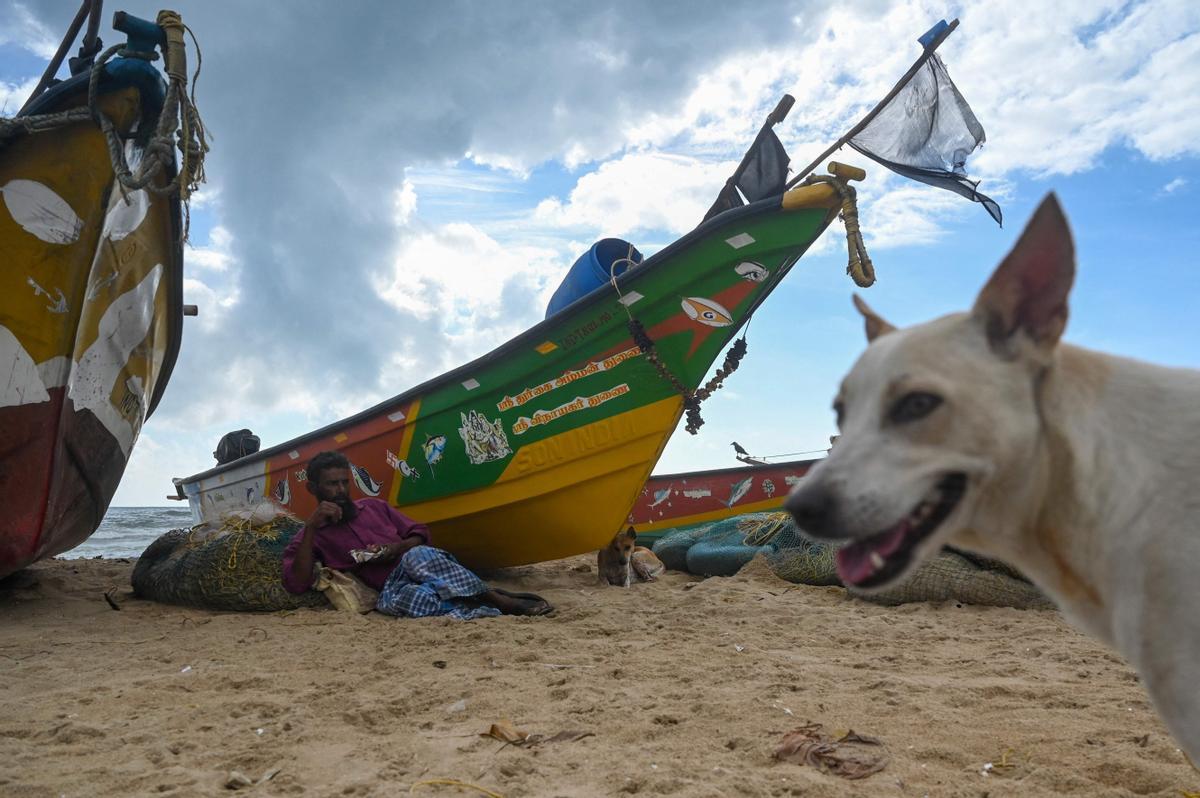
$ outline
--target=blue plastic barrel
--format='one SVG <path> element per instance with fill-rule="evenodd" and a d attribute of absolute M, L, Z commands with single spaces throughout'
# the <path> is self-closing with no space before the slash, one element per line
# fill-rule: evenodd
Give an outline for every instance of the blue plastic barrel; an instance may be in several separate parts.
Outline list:
<path fill-rule="evenodd" d="M 574 263 L 549 301 L 545 317 L 553 315 L 573 302 L 609 282 L 610 276 L 622 274 L 630 266 L 630 260 L 636 265 L 643 260 L 642 254 L 628 242 L 617 238 L 606 238 L 598 241 Z M 613 263 L 621 260 L 614 269 Z"/>

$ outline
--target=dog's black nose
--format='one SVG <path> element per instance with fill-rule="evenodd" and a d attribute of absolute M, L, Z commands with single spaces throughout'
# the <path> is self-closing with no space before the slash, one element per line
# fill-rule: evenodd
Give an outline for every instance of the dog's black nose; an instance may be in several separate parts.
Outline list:
<path fill-rule="evenodd" d="M 830 528 L 834 512 L 835 501 L 831 493 L 816 486 L 805 486 L 793 493 L 786 501 L 785 508 L 793 517 L 800 528 L 809 534 L 822 535 Z"/>

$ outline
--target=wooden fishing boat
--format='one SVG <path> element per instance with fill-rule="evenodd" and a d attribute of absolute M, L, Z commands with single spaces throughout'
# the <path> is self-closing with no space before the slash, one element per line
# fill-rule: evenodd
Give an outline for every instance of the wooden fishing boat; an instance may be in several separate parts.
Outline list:
<path fill-rule="evenodd" d="M 5 263 L 0 275 L 0 412 L 0 578 L 38 559 L 70 549 L 93 533 L 104 516 L 141 427 L 161 399 L 180 347 L 182 323 L 182 263 L 181 182 L 186 193 L 201 153 L 178 175 L 172 153 L 184 73 L 183 26 L 174 12 L 160 12 L 159 25 L 118 13 L 113 26 L 129 35 L 129 42 L 97 56 L 100 2 L 88 0 L 38 88 L 16 117 L 0 120 L 0 238 Z M 48 85 L 85 18 L 92 19 L 71 79 Z M 169 84 L 145 56 L 158 46 L 172 76 Z"/>
<path fill-rule="evenodd" d="M 699 404 L 728 377 L 745 351 L 744 337 L 729 348 L 723 364 L 705 385 L 700 384 L 722 351 L 840 211 L 849 241 L 849 273 L 861 287 L 873 283 L 873 271 L 862 244 L 850 179 L 863 179 L 863 171 L 830 163 L 831 176 L 811 174 L 829 154 L 845 144 L 913 178 L 943 185 L 978 201 L 986 200 L 960 175 L 962 158 L 983 138 L 977 123 L 961 136 L 947 136 L 947 125 L 930 125 L 939 114 L 939 97 L 954 89 L 933 51 L 958 24 L 941 22 L 920 38 L 923 53 L 889 95 L 848 133 L 788 182 L 787 156 L 772 130 L 792 106 L 788 95 L 772 113 L 700 226 L 644 261 L 626 242 L 601 241 L 593 251 L 604 278 L 591 292 L 566 290 L 577 275 L 573 267 L 544 321 L 478 359 L 353 416 L 287 442 L 175 482 L 178 498 L 189 501 L 197 521 L 210 521 L 270 499 L 305 517 L 316 503 L 304 488 L 307 461 L 320 450 L 339 449 L 352 461 L 358 496 L 378 497 L 432 527 L 434 541 L 473 568 L 493 568 L 548 560 L 596 550 L 623 526 L 672 432 L 685 413 L 692 433 L 700 425 Z M 952 145 L 953 173 L 928 160 L 944 142 Z M 908 120 L 939 135 L 937 142 L 899 129 Z M 953 120 L 974 119 L 962 98 L 954 93 Z"/>
<path fill-rule="evenodd" d="M 841 201 L 829 185 L 807 186 L 714 216 L 692 232 L 483 357 L 341 422 L 176 483 L 201 520 L 270 497 L 303 516 L 315 509 L 314 499 L 304 488 L 306 462 L 319 451 L 338 448 L 352 461 L 358 495 L 382 497 L 410 516 L 430 524 L 435 542 L 474 568 L 500 567 L 547 560 L 594 550 L 607 541 L 621 525 L 685 410 L 685 398 L 697 389 L 714 361 L 749 317 L 835 217 Z"/>
<path fill-rule="evenodd" d="M 701 471 L 654 475 L 648 480 L 629 513 L 625 522 L 637 531 L 639 545 L 646 545 L 656 540 L 667 530 L 714 522 L 739 515 L 774 511 L 781 509 L 790 490 L 820 460 L 808 459 L 756 464 Z"/>

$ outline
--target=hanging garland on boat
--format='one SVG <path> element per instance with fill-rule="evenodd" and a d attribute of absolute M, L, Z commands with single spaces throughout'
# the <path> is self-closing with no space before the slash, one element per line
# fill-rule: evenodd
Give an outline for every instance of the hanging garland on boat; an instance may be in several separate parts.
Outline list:
<path fill-rule="evenodd" d="M 685 429 L 694 436 L 705 422 L 700 414 L 700 404 L 723 386 L 725 381 L 739 366 L 748 346 L 744 335 L 736 340 L 726 353 L 722 366 L 715 372 L 712 378 L 696 391 L 691 391 L 672 373 L 659 356 L 654 343 L 640 321 L 632 316 L 628 308 L 622 303 L 628 319 L 628 327 L 634 341 L 662 378 L 668 382 L 682 397 L 687 420 Z M 861 179 L 862 171 L 831 162 L 832 175 L 809 175 L 801 185 L 825 183 L 831 186 L 841 199 L 840 217 L 846 229 L 849 258 L 847 272 L 859 287 L 870 287 L 875 281 L 874 267 L 865 249 L 858 219 L 855 189 L 848 184 L 848 179 Z M 628 258 L 616 259 L 610 268 L 610 283 L 618 297 L 622 296 L 617 283 L 616 265 L 624 261 L 629 269 L 639 264 L 633 261 L 632 244 Z"/>
<path fill-rule="evenodd" d="M 736 340 L 726 353 L 723 364 L 705 385 L 693 392 L 689 389 L 668 369 L 659 356 L 654 343 L 639 320 L 630 317 L 628 324 L 633 339 L 647 359 L 664 379 L 670 383 L 683 398 L 687 422 L 685 428 L 689 433 L 695 435 L 704 422 L 700 414 L 700 404 L 722 387 L 724 382 L 738 367 L 747 350 L 747 342 L 744 335 Z"/>
<path fill-rule="evenodd" d="M 631 314 L 627 305 L 621 303 L 628 318 L 628 327 L 634 342 L 663 379 L 667 381 L 682 397 L 687 420 L 685 429 L 694 436 L 705 422 L 700 414 L 700 404 L 722 387 L 724 382 L 738 367 L 747 350 L 745 334 L 734 342 L 727 352 L 722 365 L 705 385 L 693 392 L 677 378 L 662 361 L 657 352 L 655 344 L 640 321 Z M 633 259 L 634 250 L 631 244 L 627 257 L 616 259 L 610 267 L 610 284 L 620 299 L 622 295 L 616 281 L 618 264 L 625 263 L 628 269 L 639 265 Z"/>

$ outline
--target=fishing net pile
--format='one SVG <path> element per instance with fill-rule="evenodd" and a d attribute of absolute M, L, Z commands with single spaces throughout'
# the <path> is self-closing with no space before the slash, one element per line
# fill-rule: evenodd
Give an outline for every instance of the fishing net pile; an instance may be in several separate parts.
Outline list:
<path fill-rule="evenodd" d="M 793 583 L 821 586 L 841 585 L 834 562 L 834 548 L 807 540 L 801 536 L 787 512 L 747 514 L 708 524 L 670 531 L 653 545 L 653 550 L 668 568 L 705 576 L 731 576 L 756 557 L 762 557 L 775 575 Z M 850 587 L 850 592 L 872 602 L 890 605 L 924 601 L 954 601 L 971 604 L 1023 608 L 1048 608 L 1053 605 L 1011 565 L 948 548 L 921 566 L 905 581 L 881 593 L 864 595 Z"/>
<path fill-rule="evenodd" d="M 192 528 L 171 530 L 151 543 L 137 561 L 131 579 L 135 595 L 160 602 L 224 611 L 271 611 L 329 605 L 323 593 L 313 590 L 298 595 L 287 592 L 281 582 L 283 550 L 304 523 L 286 514 L 259 514 L 231 514 L 217 524 L 202 524 Z"/>

